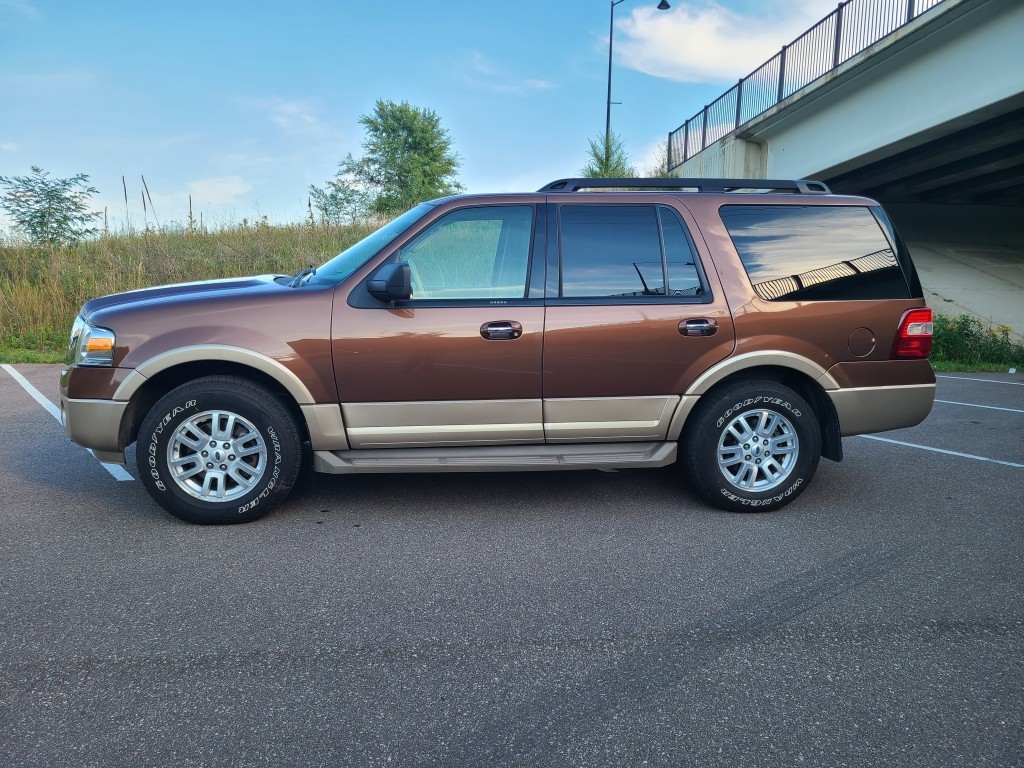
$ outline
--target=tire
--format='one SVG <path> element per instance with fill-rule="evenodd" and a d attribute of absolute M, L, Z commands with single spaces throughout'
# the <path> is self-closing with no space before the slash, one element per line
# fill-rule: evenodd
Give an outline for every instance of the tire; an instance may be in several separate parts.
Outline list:
<path fill-rule="evenodd" d="M 303 447 L 295 421 L 283 404 L 270 392 L 248 380 L 231 376 L 210 376 L 177 387 L 157 402 L 141 423 L 136 454 L 139 475 L 153 499 L 174 516 L 196 524 L 231 524 L 249 522 L 263 516 L 286 497 L 299 475 Z"/>
<path fill-rule="evenodd" d="M 791 389 L 774 381 L 750 379 L 728 384 L 703 396 L 695 409 L 681 445 L 683 470 L 688 483 L 709 503 L 733 512 L 759 512 L 777 509 L 793 501 L 807 487 L 817 468 L 821 449 L 821 433 L 816 415 L 805 399 Z"/>

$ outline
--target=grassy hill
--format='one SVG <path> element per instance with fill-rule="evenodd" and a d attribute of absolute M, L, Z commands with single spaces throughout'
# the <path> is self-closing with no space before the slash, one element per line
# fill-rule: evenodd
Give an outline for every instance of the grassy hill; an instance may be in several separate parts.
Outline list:
<path fill-rule="evenodd" d="M 321 264 L 375 229 L 365 224 L 345 227 L 297 225 L 279 226 L 247 223 L 213 232 L 183 229 L 101 236 L 69 247 L 40 248 L 17 242 L 0 242 L 0 362 L 57 362 L 63 359 L 71 325 L 82 304 L 91 298 L 160 284 L 270 273 L 292 273 L 309 264 Z"/>

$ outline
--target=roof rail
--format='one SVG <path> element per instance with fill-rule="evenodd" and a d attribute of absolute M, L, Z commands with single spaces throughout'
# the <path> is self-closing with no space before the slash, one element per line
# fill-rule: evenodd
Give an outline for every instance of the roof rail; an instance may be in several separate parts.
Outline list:
<path fill-rule="evenodd" d="M 800 194 L 831 194 L 830 188 L 824 182 L 807 180 L 685 178 L 572 178 L 553 181 L 541 188 L 538 192 L 577 192 L 582 190 L 597 189 L 647 190 L 654 189 L 677 190 L 695 190 L 699 192 L 740 192 L 746 190 L 754 191 L 785 192 Z"/>

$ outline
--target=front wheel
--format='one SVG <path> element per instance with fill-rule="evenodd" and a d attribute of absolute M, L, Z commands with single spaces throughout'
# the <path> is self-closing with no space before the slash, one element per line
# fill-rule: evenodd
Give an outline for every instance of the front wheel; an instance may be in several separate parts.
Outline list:
<path fill-rule="evenodd" d="M 688 481 L 705 500 L 724 509 L 737 512 L 768 511 L 782 507 L 792 501 L 804 490 L 816 471 L 820 456 L 821 442 L 819 423 L 811 407 L 798 393 L 785 386 L 769 380 L 743 380 L 725 386 L 702 397 L 696 408 L 683 440 L 681 462 Z"/>
<path fill-rule="evenodd" d="M 301 442 L 293 417 L 274 395 L 249 380 L 231 376 L 210 376 L 181 385 L 159 400 L 142 421 L 137 444 L 137 466 L 142 480 L 151 496 L 165 509 L 180 519 L 199 524 L 226 524 L 248 522 L 261 517 L 287 496 L 299 473 L 301 461 Z"/>

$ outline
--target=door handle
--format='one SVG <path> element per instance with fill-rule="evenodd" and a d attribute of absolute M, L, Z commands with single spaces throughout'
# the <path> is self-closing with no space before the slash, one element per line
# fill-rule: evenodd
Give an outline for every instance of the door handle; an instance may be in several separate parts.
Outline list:
<path fill-rule="evenodd" d="M 480 334 L 484 339 L 491 340 L 513 340 L 522 337 L 523 329 L 521 323 L 514 321 L 494 321 L 483 324 L 480 329 Z"/>
<path fill-rule="evenodd" d="M 678 327 L 681 334 L 688 337 L 711 336 L 717 332 L 718 328 L 718 324 L 715 319 L 701 318 L 694 318 L 681 321 Z"/>

